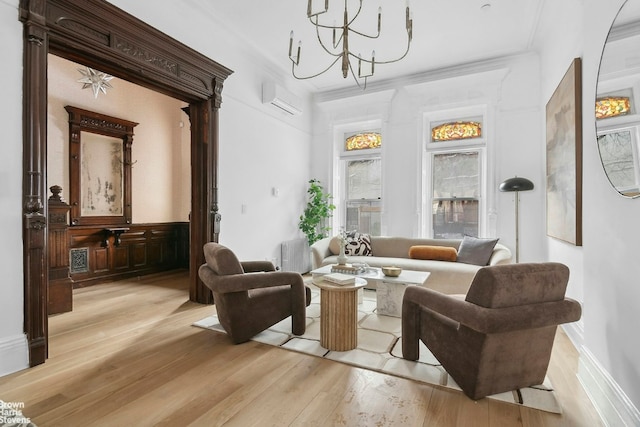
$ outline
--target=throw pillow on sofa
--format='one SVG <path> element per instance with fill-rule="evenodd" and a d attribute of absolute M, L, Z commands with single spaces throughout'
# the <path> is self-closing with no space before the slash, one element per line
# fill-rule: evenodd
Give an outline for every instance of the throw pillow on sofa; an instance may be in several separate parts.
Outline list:
<path fill-rule="evenodd" d="M 415 246 L 411 246 L 409 250 L 409 258 L 413 259 L 446 261 L 455 262 L 457 259 L 457 250 L 453 247 L 422 245 L 417 245 Z"/>
<path fill-rule="evenodd" d="M 372 256 L 371 239 L 369 234 L 360 233 L 355 231 L 351 231 L 346 234 L 346 238 L 345 253 L 348 256 Z"/>
<path fill-rule="evenodd" d="M 459 247 L 457 255 L 457 262 L 459 262 L 482 266 L 488 265 L 493 250 L 499 239 L 497 238 L 478 238 L 465 235 Z"/>

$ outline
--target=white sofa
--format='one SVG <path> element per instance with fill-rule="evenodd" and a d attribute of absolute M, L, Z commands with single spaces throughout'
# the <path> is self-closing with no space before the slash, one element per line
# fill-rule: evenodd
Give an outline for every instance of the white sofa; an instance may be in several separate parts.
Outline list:
<path fill-rule="evenodd" d="M 481 266 L 458 262 L 418 259 L 409 258 L 409 251 L 412 246 L 445 246 L 459 249 L 462 239 L 430 239 L 394 237 L 370 236 L 372 256 L 348 256 L 348 263 L 365 263 L 371 267 L 396 266 L 406 270 L 427 271 L 431 274 L 423 286 L 448 294 L 466 294 L 476 273 Z M 312 268 L 316 269 L 325 265 L 337 264 L 337 255 L 339 251 L 339 245 L 336 237 L 327 237 L 311 245 Z M 487 265 L 494 265 L 511 263 L 512 256 L 510 251 L 506 246 L 496 243 Z"/>

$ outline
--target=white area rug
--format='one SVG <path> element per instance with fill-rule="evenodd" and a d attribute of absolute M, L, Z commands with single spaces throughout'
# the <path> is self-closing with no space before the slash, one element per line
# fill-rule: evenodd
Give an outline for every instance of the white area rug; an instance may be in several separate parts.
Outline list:
<path fill-rule="evenodd" d="M 299 336 L 291 335 L 291 319 L 286 319 L 251 339 L 262 343 L 345 363 L 367 369 L 426 383 L 445 387 L 462 391 L 421 341 L 420 356 L 418 361 L 409 361 L 402 358 L 401 319 L 375 314 L 376 304 L 375 291 L 364 290 L 364 297 L 358 307 L 358 345 L 356 349 L 344 352 L 330 351 L 320 346 L 320 298 L 318 289 L 309 284 L 312 289 L 312 301 L 306 312 L 307 316 L 306 334 Z M 489 396 L 489 398 L 525 406 L 554 413 L 562 413 L 561 408 L 549 380 L 545 379 L 542 385 Z M 195 326 L 225 333 L 218 321 L 218 317 L 214 315 L 194 323 Z"/>

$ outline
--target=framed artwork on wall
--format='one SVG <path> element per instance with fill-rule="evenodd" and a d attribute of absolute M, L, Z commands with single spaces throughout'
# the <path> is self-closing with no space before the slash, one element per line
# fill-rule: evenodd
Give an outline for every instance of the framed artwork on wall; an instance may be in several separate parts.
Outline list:
<path fill-rule="evenodd" d="M 575 58 L 546 105 L 546 177 L 547 235 L 551 237 L 582 247 L 582 129 L 581 58 Z"/>

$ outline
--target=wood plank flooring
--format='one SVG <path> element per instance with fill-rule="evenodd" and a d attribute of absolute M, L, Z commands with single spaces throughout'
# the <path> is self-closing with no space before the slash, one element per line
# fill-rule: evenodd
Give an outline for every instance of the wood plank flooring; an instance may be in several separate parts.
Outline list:
<path fill-rule="evenodd" d="M 472 401 L 459 392 L 415 382 L 253 342 L 232 345 L 223 334 L 191 326 L 193 322 L 212 314 L 215 307 L 188 302 L 188 273 L 183 270 L 74 290 L 74 312 L 49 317 L 49 358 L 45 364 L 0 378 L 0 399 L 6 402 L 24 402 L 23 414 L 39 426 L 290 426 L 501 426 L 552 427 L 563 426 L 603 426 L 576 378 L 578 354 L 564 333 L 558 332 L 548 375 L 557 391 L 565 413 L 558 415 L 491 400 Z"/>

